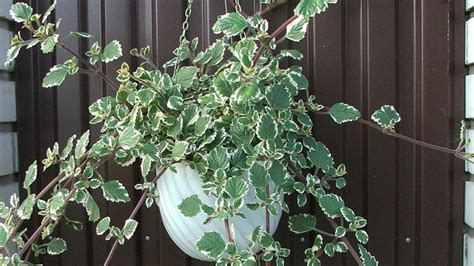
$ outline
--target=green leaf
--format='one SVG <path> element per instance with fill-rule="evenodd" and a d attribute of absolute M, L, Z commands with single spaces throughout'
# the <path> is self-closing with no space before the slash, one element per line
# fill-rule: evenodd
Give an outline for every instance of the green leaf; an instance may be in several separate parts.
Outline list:
<path fill-rule="evenodd" d="M 214 260 L 217 260 L 220 255 L 224 252 L 225 248 L 225 243 L 221 235 L 217 232 L 207 232 L 197 241 L 196 246 L 197 248 L 201 253 Z"/>
<path fill-rule="evenodd" d="M 246 195 L 248 191 L 248 186 L 246 182 L 240 177 L 232 177 L 226 181 L 225 184 L 225 190 L 230 197 L 234 199 L 240 199 Z"/>
<path fill-rule="evenodd" d="M 97 204 L 94 199 L 91 195 L 88 195 L 87 199 L 84 203 L 87 213 L 89 217 L 89 221 L 95 222 L 99 220 L 100 218 L 100 210 Z"/>
<path fill-rule="evenodd" d="M 260 94 L 258 86 L 255 82 L 247 82 L 243 84 L 235 91 L 235 99 L 236 97 L 238 103 L 246 103 L 257 98 Z"/>
<path fill-rule="evenodd" d="M 127 239 L 131 239 L 131 238 L 134 234 L 138 225 L 138 222 L 132 219 L 127 219 L 125 222 L 125 224 L 122 230 L 122 235 Z"/>
<path fill-rule="evenodd" d="M 120 135 L 118 139 L 118 142 L 119 146 L 126 150 L 129 150 L 133 148 L 137 145 L 141 138 L 141 133 L 136 130 L 132 127 L 127 127 Z"/>
<path fill-rule="evenodd" d="M 197 195 L 193 195 L 184 199 L 180 205 L 178 205 L 178 207 L 182 214 L 187 217 L 193 217 L 200 213 L 201 211 L 202 202 L 201 201 Z"/>
<path fill-rule="evenodd" d="M 90 34 L 86 32 L 71 32 L 72 35 L 76 37 L 84 38 L 89 39 L 94 37 Z"/>
<path fill-rule="evenodd" d="M 304 38 L 307 30 L 308 21 L 309 20 L 303 17 L 299 17 L 292 22 L 287 26 L 286 37 L 288 39 L 293 41 L 298 42 Z"/>
<path fill-rule="evenodd" d="M 44 41 L 41 44 L 41 49 L 44 54 L 47 54 L 53 52 L 55 47 L 58 42 L 59 38 L 59 34 L 55 34 L 51 36 L 50 36 Z"/>
<path fill-rule="evenodd" d="M 141 173 L 143 177 L 147 177 L 150 171 L 152 162 L 152 158 L 148 155 L 145 155 L 143 159 L 142 158 L 141 167 Z"/>
<path fill-rule="evenodd" d="M 23 188 L 29 190 L 30 186 L 33 184 L 37 177 L 37 163 L 35 160 L 29 167 L 25 175 L 25 176 L 23 184 Z"/>
<path fill-rule="evenodd" d="M 249 176 L 253 186 L 259 188 L 261 188 L 267 185 L 270 178 L 268 174 L 268 172 L 263 165 L 255 161 L 249 171 Z"/>
<path fill-rule="evenodd" d="M 186 89 L 192 86 L 193 82 L 196 77 L 199 70 L 197 67 L 191 66 L 185 66 L 187 67 L 182 67 L 176 74 L 176 80 L 177 84 L 180 84 L 183 89 Z"/>
<path fill-rule="evenodd" d="M 25 199 L 17 211 L 17 214 L 20 219 L 25 220 L 29 220 L 31 217 L 35 203 L 35 194 L 31 194 Z"/>
<path fill-rule="evenodd" d="M 401 117 L 400 116 L 393 106 L 387 105 L 383 105 L 380 109 L 376 111 L 372 114 L 371 119 L 374 121 L 384 129 L 393 130 L 396 124 L 401 121 Z"/>
<path fill-rule="evenodd" d="M 182 159 L 186 152 L 189 145 L 190 144 L 186 141 L 179 141 L 175 143 L 175 144 L 172 151 L 172 158 L 176 161 L 180 159 Z"/>
<path fill-rule="evenodd" d="M 148 88 L 143 88 L 145 89 L 140 89 L 138 92 L 138 98 L 140 103 L 144 106 L 148 106 L 152 103 L 154 99 L 156 94 L 155 91 L 152 90 Z"/>
<path fill-rule="evenodd" d="M 348 251 L 348 247 L 347 246 L 344 242 L 340 241 L 336 243 L 336 252 L 343 253 L 347 252 Z"/>
<path fill-rule="evenodd" d="M 342 215 L 347 222 L 353 222 L 356 217 L 356 216 L 353 210 L 347 207 L 344 207 L 340 209 Z"/>
<path fill-rule="evenodd" d="M 29 21 L 32 15 L 33 10 L 29 5 L 20 2 L 13 5 L 12 6 L 10 10 L 10 14 L 12 18 L 15 22 L 20 23 Z"/>
<path fill-rule="evenodd" d="M 213 25 L 212 29 L 215 34 L 223 33 L 225 35 L 229 37 L 238 35 L 240 33 L 247 27 L 247 23 L 245 17 L 243 17 L 240 13 L 234 12 L 232 13 L 228 13 L 224 15 L 219 17 L 215 24 Z"/>
<path fill-rule="evenodd" d="M 130 201 L 129 195 L 128 192 L 124 186 L 117 180 L 112 180 L 107 182 L 106 182 L 102 185 L 103 195 L 106 200 L 113 202 L 121 202 L 125 203 Z"/>
<path fill-rule="evenodd" d="M 117 40 L 113 40 L 115 41 L 110 42 L 104 49 L 102 53 L 101 58 L 103 62 L 108 63 L 117 59 L 121 57 L 122 55 L 122 50 L 121 45 Z"/>
<path fill-rule="evenodd" d="M 369 239 L 369 237 L 366 231 L 364 230 L 359 230 L 355 232 L 356 239 L 361 243 L 363 244 L 367 244 L 367 243 Z"/>
<path fill-rule="evenodd" d="M 364 248 L 365 247 L 359 244 L 358 246 L 364 266 L 377 266 L 379 262 L 377 261 L 375 257 Z"/>
<path fill-rule="evenodd" d="M 57 255 L 62 253 L 66 251 L 67 249 L 67 245 L 65 241 L 63 239 L 59 238 L 53 238 L 47 245 L 47 250 L 48 254 L 53 255 Z"/>
<path fill-rule="evenodd" d="M 0 223 L 0 247 L 4 247 L 6 245 L 8 238 L 9 233 L 6 227 L 3 223 Z"/>
<path fill-rule="evenodd" d="M 167 107 L 173 110 L 181 110 L 181 109 L 183 105 L 183 101 L 182 97 L 177 96 L 173 95 L 168 99 L 167 106 Z"/>
<path fill-rule="evenodd" d="M 343 200 L 340 196 L 333 194 L 325 194 L 319 198 L 319 204 L 321 208 L 326 215 L 327 216 L 331 218 L 335 218 L 340 216 L 341 212 L 341 208 L 345 205 Z"/>
<path fill-rule="evenodd" d="M 270 107 L 271 107 L 276 110 L 285 110 L 289 108 L 291 103 L 291 96 L 288 90 L 285 85 L 279 84 L 278 84 L 274 86 L 267 92 L 266 97 L 266 99 Z"/>
<path fill-rule="evenodd" d="M 51 212 L 51 213 L 55 213 L 61 209 L 65 204 L 65 195 L 60 191 L 59 190 L 49 201 L 48 199 L 49 208 Z"/>
<path fill-rule="evenodd" d="M 204 115 L 200 117 L 199 117 L 196 122 L 195 125 L 195 135 L 199 137 L 203 135 L 210 125 L 211 117 L 208 115 Z"/>
<path fill-rule="evenodd" d="M 100 236 L 101 235 L 102 235 L 109 229 L 110 225 L 110 221 L 111 221 L 110 217 L 104 217 L 104 218 L 100 220 L 96 227 L 96 234 Z"/>
<path fill-rule="evenodd" d="M 312 215 L 306 214 L 297 214 L 299 215 L 291 216 L 289 218 L 289 227 L 290 231 L 295 232 L 293 233 L 300 234 L 315 230 L 316 228 L 316 217 Z"/>
<path fill-rule="evenodd" d="M 45 77 L 43 80 L 42 87 L 47 88 L 61 85 L 64 81 L 68 73 L 68 69 L 66 66 L 62 65 L 55 65 L 55 66 L 51 68 L 49 72 Z"/>
<path fill-rule="evenodd" d="M 346 233 L 346 229 L 342 226 L 338 226 L 337 228 L 336 226 L 335 232 L 335 236 L 339 238 L 343 237 L 343 235 L 344 237 Z"/>
<path fill-rule="evenodd" d="M 335 246 L 333 243 L 327 243 L 325 246 L 324 250 L 325 254 L 329 256 L 329 257 L 333 257 L 335 252 L 336 247 Z"/>
<path fill-rule="evenodd" d="M 315 167 L 322 169 L 326 172 L 327 171 L 334 165 L 333 159 L 329 150 L 325 145 L 319 142 L 318 142 L 316 146 L 315 145 L 314 150 L 308 152 L 308 157 Z"/>
<path fill-rule="evenodd" d="M 77 143 L 76 145 L 75 152 L 75 158 L 78 159 L 82 157 L 85 153 L 87 149 L 87 145 L 89 144 L 90 138 L 90 132 L 88 129 L 80 138 Z"/>
<path fill-rule="evenodd" d="M 7 66 L 11 63 L 17 58 L 22 47 L 21 45 L 14 45 L 10 47 L 7 52 L 7 59 L 5 63 L 4 62 L 5 66 Z"/>
<path fill-rule="evenodd" d="M 336 103 L 330 108 L 329 113 L 329 114 L 333 119 L 336 123 L 341 124 L 352 121 L 355 121 L 359 119 L 361 115 L 359 111 L 355 108 L 354 107 L 344 103 Z"/>
<path fill-rule="evenodd" d="M 53 2 L 43 15 L 43 17 L 41 21 L 44 24 L 55 9 L 57 4 L 57 0 L 54 0 Z"/>
<path fill-rule="evenodd" d="M 226 150 L 226 149 L 221 146 L 219 146 L 215 148 L 210 152 L 208 159 L 209 168 L 214 171 L 218 169 L 225 169 L 228 167 L 230 158 Z"/>
<path fill-rule="evenodd" d="M 270 177 L 273 182 L 277 185 L 280 185 L 284 183 L 286 177 L 287 171 L 285 167 L 280 161 L 276 160 L 272 162 L 272 165 L 270 169 L 269 170 Z"/>
<path fill-rule="evenodd" d="M 265 115 L 262 115 L 257 126 L 257 136 L 262 140 L 273 140 L 276 138 L 277 134 L 277 125 L 274 119 L 268 114 L 263 114 Z"/>
<path fill-rule="evenodd" d="M 297 6 L 294 10 L 295 14 L 299 16 L 310 17 L 312 17 L 316 15 L 316 13 L 320 13 L 324 11 L 325 11 L 328 6 L 328 0 L 300 0 L 299 4 Z"/>
<path fill-rule="evenodd" d="M 75 138 L 76 140 L 76 135 L 72 135 L 68 140 L 66 145 L 61 153 L 60 159 L 63 160 L 67 159 L 67 158 L 70 154 L 72 150 L 74 143 Z"/>

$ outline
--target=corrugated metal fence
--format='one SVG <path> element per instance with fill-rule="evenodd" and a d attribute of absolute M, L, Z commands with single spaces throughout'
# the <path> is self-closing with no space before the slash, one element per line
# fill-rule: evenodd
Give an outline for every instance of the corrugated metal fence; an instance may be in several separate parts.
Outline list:
<path fill-rule="evenodd" d="M 398 132 L 435 144 L 454 147 L 458 136 L 459 121 L 463 119 L 464 41 L 464 0 L 342 0 L 311 22 L 307 39 L 297 44 L 283 44 L 302 50 L 306 57 L 301 63 L 310 80 L 312 91 L 323 104 L 345 101 L 357 107 L 367 117 L 382 104 L 394 104 L 403 117 Z M 349 205 L 369 219 L 370 249 L 384 265 L 462 265 L 463 207 L 463 162 L 450 156 L 397 141 L 376 131 L 356 124 L 338 127 L 327 118 L 315 118 L 316 134 L 332 151 L 337 161 L 345 162 L 349 171 L 348 188 L 344 193 Z M 22 55 L 18 62 L 18 115 L 20 170 L 24 171 L 31 161 L 43 157 L 46 149 L 57 140 L 64 143 L 71 134 L 79 134 L 89 128 L 87 108 L 95 99 L 110 93 L 98 78 L 83 76 L 68 79 L 59 89 L 41 89 L 40 81 L 53 62 L 63 62 L 68 57 L 60 51 L 53 57 L 46 57 L 33 50 Z M 176 0 L 59 0 L 55 16 L 63 19 L 61 32 L 87 31 L 96 36 L 95 41 L 68 39 L 69 46 L 82 52 L 94 41 L 105 42 L 117 39 L 122 42 L 125 50 L 150 44 L 153 49 L 153 59 L 160 64 L 168 60 L 180 34 L 184 2 Z M 162 226 L 157 208 L 141 210 L 140 217 L 141 226 L 136 236 L 119 249 L 113 262 L 118 265 L 206 265 L 185 256 L 172 242 Z M 81 265 L 102 264 L 111 245 L 93 234 L 95 227 L 89 223 L 82 234 L 61 226 L 58 232 L 68 240 L 69 252 L 60 257 L 46 257 L 43 262 L 48 264 Z M 224 13 L 224 0 L 195 0 L 189 37 L 199 36 L 202 49 L 212 43 L 214 38 L 210 29 L 217 16 Z M 287 233 L 285 218 L 276 237 L 294 252 L 288 260 L 289 265 L 303 265 L 303 250 L 312 244 L 311 235 L 297 236 Z M 109 163 L 102 170 L 105 176 L 118 178 L 131 190 L 133 182 L 140 180 L 137 166 L 122 169 Z M 133 208 L 131 204 L 119 205 L 100 201 L 102 215 L 109 215 L 117 223 L 124 221 Z M 271 13 L 269 17 L 274 28 L 290 15 L 297 1 L 293 0 Z M 75 207 L 66 212 L 73 219 L 87 220 L 83 207 Z M 354 265 L 351 257 L 339 257 L 328 261 L 328 265 Z M 250 13 L 259 8 L 258 1 L 241 0 L 244 10 Z M 30 0 L 31 5 L 44 11 L 51 1 Z M 53 173 L 48 171 L 41 176 L 38 186 L 44 185 Z M 111 75 L 115 75 L 116 63 L 104 69 Z M 92 127 L 93 139 L 99 136 L 98 127 Z M 125 55 L 125 60 L 137 65 L 135 60 Z M 137 200 L 139 193 L 131 193 L 132 200 Z"/>

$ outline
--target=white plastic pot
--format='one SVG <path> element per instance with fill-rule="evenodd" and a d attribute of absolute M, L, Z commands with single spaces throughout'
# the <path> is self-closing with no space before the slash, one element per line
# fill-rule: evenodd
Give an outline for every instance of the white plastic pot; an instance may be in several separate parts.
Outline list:
<path fill-rule="evenodd" d="M 193 195 L 198 195 L 202 202 L 211 206 L 214 206 L 215 199 L 204 194 L 202 187 L 202 181 L 198 173 L 187 165 L 180 163 L 176 165 L 177 174 L 168 169 L 157 182 L 158 191 L 160 196 L 160 200 L 159 204 L 161 217 L 167 232 L 180 249 L 193 258 L 205 261 L 212 261 L 202 254 L 196 249 L 195 245 L 199 238 L 206 232 L 215 231 L 220 233 L 225 241 L 227 238 L 225 232 L 223 221 L 216 219 L 205 225 L 203 223 L 206 218 L 205 214 L 201 213 L 192 218 L 184 216 L 179 210 L 177 206 L 186 198 Z M 237 245 L 241 249 L 245 249 L 249 244 L 248 238 L 252 233 L 255 228 L 259 225 L 265 228 L 265 212 L 264 208 L 253 211 L 243 206 L 242 211 L 248 219 L 246 221 L 236 216 L 228 221 L 234 226 Z M 270 216 L 270 233 L 272 234 L 276 231 L 281 215 L 281 209 L 279 209 L 278 216 Z M 249 193 L 246 196 L 246 202 L 255 202 L 253 189 L 249 189 Z"/>

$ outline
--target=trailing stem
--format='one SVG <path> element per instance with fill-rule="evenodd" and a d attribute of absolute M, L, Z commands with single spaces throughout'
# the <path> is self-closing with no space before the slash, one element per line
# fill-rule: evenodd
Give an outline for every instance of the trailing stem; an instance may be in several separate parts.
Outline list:
<path fill-rule="evenodd" d="M 147 197 L 148 193 L 148 189 L 145 189 L 142 194 L 142 195 L 137 203 L 134 208 L 128 219 L 134 219 L 139 210 L 144 203 Z M 118 247 L 118 239 L 119 238 L 115 239 L 114 243 L 104 263 L 104 265 L 109 265 Z M 156 176 L 151 182 L 156 183 L 159 178 L 164 174 L 167 169 L 168 168 L 163 168 Z"/>
<path fill-rule="evenodd" d="M 446 153 L 455 155 L 460 158 L 465 159 L 469 154 L 461 150 L 465 147 L 460 145 L 458 148 L 454 149 L 444 147 L 429 143 L 409 137 L 405 135 L 398 133 L 394 131 L 386 130 L 381 127 L 375 123 L 371 121 L 361 118 L 356 121 L 369 127 L 376 129 L 389 136 L 391 136 L 416 145 L 430 149 Z M 326 111 L 330 109 L 324 106 L 323 111 L 318 111 L 311 108 L 310 106 L 306 105 L 307 108 L 312 112 L 319 115 L 328 115 L 330 114 Z"/>
<path fill-rule="evenodd" d="M 358 264 L 359 265 L 363 265 L 362 261 L 357 252 L 351 244 L 346 237 L 340 237 L 347 246 L 350 252 L 354 259 Z M 304 176 L 296 167 L 290 160 L 287 160 L 288 164 L 288 166 L 293 173 L 303 182 L 306 182 L 306 178 Z M 331 225 L 334 229 L 337 227 L 337 223 L 332 219 L 328 218 L 328 220 Z"/>
<path fill-rule="evenodd" d="M 58 47 L 62 48 L 62 49 L 78 59 L 80 62 L 86 66 L 95 73 L 97 73 L 107 85 L 116 91 L 118 91 L 118 86 L 99 68 L 93 65 L 86 59 L 80 56 L 80 55 L 70 48 L 62 43 L 57 43 Z"/>

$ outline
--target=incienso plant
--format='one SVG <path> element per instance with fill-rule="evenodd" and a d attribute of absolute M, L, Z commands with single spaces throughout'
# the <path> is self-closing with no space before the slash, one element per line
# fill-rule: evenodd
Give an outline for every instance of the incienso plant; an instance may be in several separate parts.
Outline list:
<path fill-rule="evenodd" d="M 205 256 L 219 265 L 256 265 L 262 261 L 282 266 L 290 251 L 272 237 L 269 222 L 282 211 L 289 213 L 288 228 L 296 234 L 314 231 L 316 235 L 313 246 L 304 252 L 304 261 L 309 265 L 320 265 L 319 256 L 350 252 L 359 265 L 378 265 L 377 259 L 364 248 L 369 238 L 364 228 L 368 222 L 348 207 L 336 192 L 346 185 L 344 164 L 335 164 L 328 148 L 312 136 L 313 125 L 309 113 L 328 115 L 338 124 L 357 121 L 391 136 L 466 159 L 472 157 L 463 151 L 466 144 L 463 125 L 458 148 L 451 149 L 428 144 L 396 133 L 395 126 L 401 118 L 392 106 L 384 105 L 372 115 L 373 122 L 361 119 L 359 111 L 344 103 L 337 103 L 328 108 L 319 103 L 308 92 L 308 82 L 299 66 L 280 68 L 280 62 L 289 58 L 299 61 L 303 56 L 298 50 L 278 50 L 279 40 L 299 41 L 304 38 L 309 20 L 336 0 L 301 0 L 294 10 L 294 14 L 272 33 L 268 32 L 268 22 L 260 12 L 250 16 L 241 11 L 238 1 L 234 3 L 236 11 L 219 16 L 212 29 L 220 38 L 204 51 L 197 51 L 198 39 L 188 41 L 185 37 L 192 0 L 189 0 L 182 36 L 174 58 L 162 66 L 155 65 L 149 57 L 150 48 L 133 49 L 130 54 L 143 60 L 143 64 L 132 71 L 127 63 L 123 63 L 115 80 L 106 76 L 101 70 L 103 65 L 122 57 L 121 44 L 115 40 L 105 45 L 95 43 L 83 57 L 63 44 L 58 32 L 59 21 L 49 22 L 55 3 L 43 14 L 34 14 L 31 7 L 23 3 L 13 5 L 10 12 L 12 17 L 29 34 L 25 40 L 19 32 L 12 40 L 7 64 L 13 61 L 22 49 L 30 49 L 38 45 L 44 54 L 53 53 L 56 48 L 64 49 L 73 57 L 53 67 L 43 80 L 44 88 L 59 86 L 69 76 L 79 73 L 98 74 L 109 87 L 116 90 L 116 95 L 101 98 L 90 106 L 91 124 L 103 124 L 98 142 L 89 143 L 89 131 L 80 137 L 72 136 L 61 150 L 57 142 L 48 150 L 40 168 L 44 170 L 56 164 L 60 172 L 44 189 L 35 194 L 29 189 L 37 177 L 38 165 L 35 161 L 25 173 L 23 186 L 28 196 L 21 202 L 15 194 L 8 204 L 0 203 L 0 263 L 18 265 L 28 261 L 29 255 L 62 254 L 68 247 L 62 238 L 48 238 L 63 217 L 68 204 L 84 205 L 90 221 L 97 222 L 96 232 L 115 242 L 105 264 L 109 263 L 118 245 L 131 238 L 139 223 L 133 218 L 144 202 L 148 208 L 160 202 L 157 181 L 167 170 L 174 171 L 183 164 L 199 173 L 204 193 L 214 200 L 210 205 L 194 194 L 176 203 L 185 219 L 205 214 L 205 223 L 217 222 L 225 228 L 225 233 L 208 230 L 193 245 Z M 91 194 L 92 190 L 102 190 L 107 201 L 126 203 L 130 200 L 127 190 L 118 180 L 102 178 L 95 169 L 110 158 L 123 167 L 140 161 L 143 182 L 134 186 L 144 194 L 122 227 L 114 226 L 109 217 L 101 217 L 99 208 Z M 265 211 L 263 224 L 252 229 L 244 246 L 237 241 L 232 219 L 247 219 L 244 211 Z M 290 209 L 284 199 L 295 193 L 298 207 L 303 207 L 311 197 L 320 209 L 322 220 L 311 214 L 297 214 L 299 209 Z M 36 214 L 43 217 L 41 224 L 31 232 L 22 228 L 23 222 L 31 218 L 36 209 Z M 79 231 L 82 227 L 82 222 L 67 219 L 66 223 Z M 326 232 L 318 228 L 318 223 L 330 223 L 334 230 Z M 93 38 L 89 33 L 71 32 L 71 36 L 79 38 Z M 353 233 L 358 243 L 352 243 L 345 237 Z M 267 6 L 266 12 L 273 7 L 269 0 L 261 0 Z M 300 91 L 306 91 L 306 97 L 296 98 Z"/>

